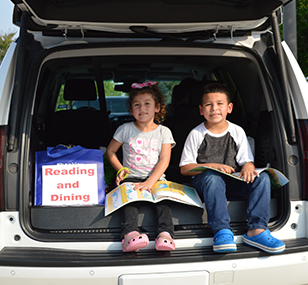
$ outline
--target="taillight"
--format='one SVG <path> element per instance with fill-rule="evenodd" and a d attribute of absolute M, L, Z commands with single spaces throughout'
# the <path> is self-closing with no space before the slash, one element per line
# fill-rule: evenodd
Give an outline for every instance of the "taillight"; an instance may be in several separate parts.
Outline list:
<path fill-rule="evenodd" d="M 5 131 L 3 127 L 0 127 L 0 211 L 3 211 L 4 209 L 4 149 L 5 135 Z"/>
<path fill-rule="evenodd" d="M 303 183 L 304 187 L 303 192 L 303 197 L 306 201 L 308 198 L 308 120 L 299 120 L 300 128 L 300 133 L 302 146 L 303 152 L 303 162 L 304 172 L 302 176 L 303 176 Z"/>

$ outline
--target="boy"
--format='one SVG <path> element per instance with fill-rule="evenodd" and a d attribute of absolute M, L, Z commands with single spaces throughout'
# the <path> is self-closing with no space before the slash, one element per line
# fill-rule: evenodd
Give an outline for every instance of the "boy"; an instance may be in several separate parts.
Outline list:
<path fill-rule="evenodd" d="M 232 112 L 233 104 L 231 103 L 230 92 L 227 86 L 218 82 L 209 84 L 203 88 L 201 105 L 199 105 L 200 113 L 206 120 L 191 131 L 186 140 L 182 154 L 180 164 L 181 174 L 194 176 L 192 180 L 193 185 L 204 200 L 208 216 L 208 222 L 214 235 L 213 251 L 222 253 L 236 251 L 237 247 L 234 241 L 234 236 L 230 224 L 230 218 L 227 209 L 227 200 L 226 196 L 236 198 L 248 198 L 247 210 L 248 230 L 244 237 L 244 243 L 270 253 L 279 253 L 284 251 L 286 245 L 281 241 L 273 237 L 267 227 L 270 216 L 270 179 L 266 173 L 258 174 L 255 170 L 252 153 L 244 129 L 226 120 L 227 115 Z M 240 176 L 246 183 L 211 170 L 200 172 L 186 172 L 191 169 L 201 165 L 217 169 L 226 173 L 240 172 Z"/>

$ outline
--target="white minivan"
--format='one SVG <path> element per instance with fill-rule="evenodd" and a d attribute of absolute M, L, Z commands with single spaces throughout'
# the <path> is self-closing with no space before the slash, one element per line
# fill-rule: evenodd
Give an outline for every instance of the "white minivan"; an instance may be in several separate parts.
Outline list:
<path fill-rule="evenodd" d="M 72 284 L 137 285 L 162 283 L 203 285 L 226 284 L 242 285 L 279 284 L 308 284 L 308 86 L 306 80 L 286 43 L 280 40 L 279 26 L 282 21 L 282 7 L 290 1 L 284 0 L 101 0 L 11 0 L 15 5 L 12 21 L 20 27 L 20 35 L 8 51 L 0 67 L 0 283 L 4 285 Z M 234 110 L 227 119 L 244 128 L 254 145 L 255 165 L 262 168 L 268 164 L 284 173 L 290 182 L 278 190 L 272 190 L 269 228 L 273 235 L 286 243 L 286 249 L 282 254 L 271 255 L 243 244 L 243 235 L 246 231 L 246 201 L 230 201 L 228 205 L 238 250 L 234 253 L 218 254 L 212 251 L 213 236 L 207 222 L 206 211 L 199 208 L 176 203 L 171 206 L 175 230 L 176 251 L 170 252 L 156 252 L 154 245 L 156 226 L 152 208 L 144 204 L 138 217 L 140 230 L 148 234 L 150 241 L 148 248 L 132 253 L 122 253 L 120 233 L 121 217 L 117 211 L 105 218 L 103 205 L 60 207 L 35 205 L 35 153 L 60 144 L 72 144 L 91 149 L 102 149 L 107 146 L 116 128 L 125 122 L 132 120 L 125 103 L 118 116 L 109 116 L 105 98 L 109 96 L 122 96 L 128 92 L 132 82 L 157 81 L 165 97 L 167 113 L 164 124 L 170 128 L 177 144 L 172 151 L 172 158 L 166 174 L 168 180 L 189 184 L 188 178 L 180 175 L 179 160 L 187 134 L 203 120 L 198 111 L 201 88 L 209 81 L 223 81 L 232 91 Z M 89 108 L 72 109 L 75 100 L 99 100 L 99 109 Z M 82 86 L 67 98 L 63 91 L 67 84 Z"/>

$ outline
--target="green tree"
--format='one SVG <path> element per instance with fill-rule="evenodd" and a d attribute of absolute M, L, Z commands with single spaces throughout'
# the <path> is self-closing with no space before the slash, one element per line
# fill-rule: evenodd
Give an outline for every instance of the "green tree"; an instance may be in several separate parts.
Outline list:
<path fill-rule="evenodd" d="M 115 86 L 116 84 L 112 81 L 114 80 L 109 80 L 111 81 L 104 81 L 104 84 L 105 96 L 124 96 L 128 94 L 123 93 L 125 92 L 117 91 L 115 90 Z"/>
<path fill-rule="evenodd" d="M 308 48 L 307 50 L 308 44 L 308 0 L 297 0 L 296 2 L 297 26 L 297 44 L 298 62 L 306 77 L 308 76 Z"/>
<path fill-rule="evenodd" d="M 13 33 L 6 33 L 2 35 L 0 35 L 0 63 L 1 63 L 10 45 L 13 41 L 13 37 L 14 37 L 16 33 L 15 32 Z"/>

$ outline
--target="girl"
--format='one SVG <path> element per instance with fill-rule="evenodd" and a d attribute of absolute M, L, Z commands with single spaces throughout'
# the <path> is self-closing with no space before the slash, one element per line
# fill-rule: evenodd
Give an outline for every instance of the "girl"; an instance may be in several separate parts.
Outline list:
<path fill-rule="evenodd" d="M 116 131 L 107 149 L 106 154 L 109 161 L 117 172 L 116 183 L 118 185 L 124 182 L 133 182 L 136 190 L 146 190 L 151 192 L 151 187 L 159 180 L 165 180 L 164 173 L 168 166 L 170 161 L 171 149 L 175 144 L 171 131 L 166 127 L 155 123 L 154 119 L 159 123 L 163 121 L 165 113 L 165 108 L 162 95 L 156 84 L 157 82 L 148 81 L 141 84 L 137 83 L 132 84 L 132 88 L 129 98 L 129 105 L 131 113 L 136 121 L 121 125 Z M 149 242 L 147 235 L 138 233 L 138 203 L 130 203 L 122 208 L 123 221 L 122 226 L 122 248 L 124 252 L 136 251 L 147 246 Z M 173 240 L 174 230 L 170 208 L 167 201 L 162 201 L 155 204 L 157 216 L 157 237 L 155 241 L 155 249 L 161 251 L 175 250 L 175 245 Z M 118 159 L 116 153 L 121 146 L 123 151 L 123 166 Z"/>

